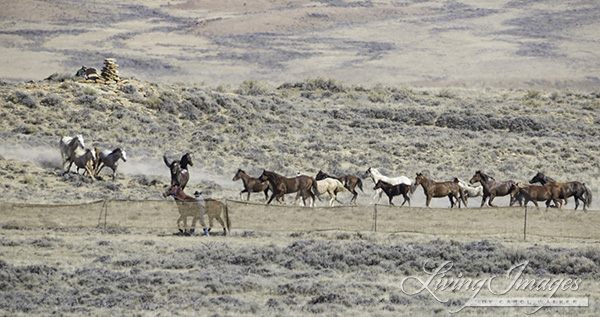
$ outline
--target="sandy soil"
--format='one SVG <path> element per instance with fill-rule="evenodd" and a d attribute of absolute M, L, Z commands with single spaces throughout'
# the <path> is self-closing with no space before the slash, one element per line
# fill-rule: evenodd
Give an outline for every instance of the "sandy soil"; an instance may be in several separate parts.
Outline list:
<path fill-rule="evenodd" d="M 472 1 L 465 3 L 454 1 L 398 1 L 394 2 L 346 1 L 325 2 L 315 1 L 142 1 L 124 4 L 117 1 L 65 1 L 53 6 L 43 1 L 2 1 L 0 47 L 3 58 L 0 77 L 21 80 L 37 79 L 55 72 L 74 72 L 82 65 L 100 67 L 104 57 L 118 58 L 122 74 L 143 80 L 171 82 L 204 82 L 212 84 L 238 84 L 247 79 L 282 83 L 320 76 L 344 81 L 349 84 L 376 85 L 499 87 L 561 88 L 567 87 L 589 89 L 598 85 L 598 13 L 599 7 L 592 2 L 565 3 L 561 1 Z"/>

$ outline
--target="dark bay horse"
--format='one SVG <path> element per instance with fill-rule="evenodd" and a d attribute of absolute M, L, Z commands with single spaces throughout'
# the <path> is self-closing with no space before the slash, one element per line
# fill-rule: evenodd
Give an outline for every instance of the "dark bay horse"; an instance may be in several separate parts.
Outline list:
<path fill-rule="evenodd" d="M 195 224 L 199 219 L 205 235 L 209 235 L 209 232 L 213 225 L 213 220 L 215 219 L 223 226 L 224 235 L 226 235 L 230 228 L 230 221 L 227 206 L 218 200 L 212 199 L 204 199 L 201 197 L 193 197 L 186 194 L 180 186 L 176 185 L 172 185 L 163 195 L 165 197 L 171 196 L 174 198 L 177 205 L 180 216 L 177 220 L 178 229 L 181 233 L 188 234 L 193 234 L 195 230 Z M 187 231 L 187 217 L 193 217 L 191 228 Z M 208 215 L 209 221 L 209 227 L 207 228 L 204 221 L 204 214 Z M 225 218 L 225 222 L 221 217 L 222 213 Z M 180 227 L 183 221 L 183 229 Z"/>
<path fill-rule="evenodd" d="M 480 171 L 476 171 L 474 175 L 469 182 L 472 184 L 479 182 L 483 187 L 483 195 L 480 208 L 484 206 L 486 199 L 490 198 L 488 199 L 488 206 L 495 207 L 492 203 L 493 199 L 498 196 L 505 196 L 511 194 L 511 186 L 516 184 L 516 182 L 512 180 L 504 181 L 497 181 L 492 177 L 485 174 Z M 520 195 L 515 195 L 510 197 L 510 205 L 512 206 L 516 200 L 522 207 L 522 200 Z"/>
<path fill-rule="evenodd" d="M 358 192 L 354 189 L 357 187 L 364 193 L 362 186 L 362 180 L 356 176 L 350 175 L 346 175 L 341 177 L 337 177 L 329 175 L 319 170 L 315 178 L 318 181 L 327 178 L 331 178 L 339 180 L 344 186 L 349 191 L 353 194 L 353 198 L 351 199 L 351 203 L 357 204 L 356 201 L 358 196 Z"/>
<path fill-rule="evenodd" d="M 288 178 L 273 172 L 264 170 L 262 174 L 259 178 L 262 181 L 268 181 L 271 187 L 273 193 L 267 203 L 270 204 L 274 198 L 280 203 L 285 194 L 297 193 L 293 203 L 297 201 L 299 197 L 302 197 L 304 205 L 306 206 L 306 197 L 312 197 L 312 205 L 314 208 L 315 200 L 315 193 L 318 192 L 316 181 L 311 176 L 301 175 L 292 178 Z"/>
<path fill-rule="evenodd" d="M 539 210 L 538 201 L 546 201 L 546 208 L 548 208 L 550 204 L 550 201 L 553 201 L 557 208 L 562 209 L 562 201 L 559 196 L 563 195 L 563 188 L 555 185 L 549 184 L 544 186 L 536 185 L 524 184 L 519 182 L 515 184 L 511 185 L 511 197 L 514 197 L 519 194 L 523 197 L 525 207 L 529 201 L 532 201 Z"/>
<path fill-rule="evenodd" d="M 584 183 L 579 182 L 575 181 L 565 183 L 561 183 L 556 181 L 552 178 L 545 175 L 541 172 L 539 172 L 530 180 L 530 184 L 539 183 L 543 185 L 552 184 L 563 188 L 564 192 L 562 194 L 560 198 L 565 200 L 564 204 L 567 205 L 567 198 L 573 196 L 575 199 L 575 209 L 576 211 L 579 205 L 579 199 L 583 204 L 583 209 L 586 210 L 591 204 L 592 198 L 592 194 L 590 190 L 586 187 Z"/>
<path fill-rule="evenodd" d="M 407 201 L 410 207 L 410 196 L 413 192 L 413 186 L 402 183 L 401 184 L 393 185 L 389 183 L 382 180 L 379 180 L 373 189 L 381 189 L 385 192 L 389 199 L 389 204 L 394 205 L 392 201 L 394 196 L 402 195 L 404 198 L 401 208 Z"/>
<path fill-rule="evenodd" d="M 243 183 L 244 189 L 240 193 L 240 199 L 242 198 L 242 194 L 246 192 L 247 194 L 247 200 L 249 201 L 251 193 L 256 192 L 264 192 L 265 200 L 268 200 L 269 182 L 267 181 L 261 181 L 260 179 L 249 176 L 246 172 L 239 168 L 232 180 L 236 181 L 241 179 Z"/>
<path fill-rule="evenodd" d="M 190 152 L 184 154 L 180 160 L 175 160 L 169 163 L 167 157 L 163 155 L 163 159 L 165 163 L 170 170 L 171 178 L 171 185 L 176 185 L 180 186 L 183 191 L 189 180 L 188 166 L 193 166 L 193 161 L 192 163 Z"/>
<path fill-rule="evenodd" d="M 427 178 L 421 173 L 417 173 L 415 181 L 415 186 L 421 185 L 423 189 L 426 196 L 426 206 L 429 207 L 432 197 L 448 197 L 451 204 L 451 208 L 455 207 L 454 206 L 454 199 L 456 199 L 459 209 L 461 206 L 461 199 L 466 206 L 464 194 L 461 188 L 459 187 L 458 182 L 451 181 L 445 182 L 436 182 Z"/>

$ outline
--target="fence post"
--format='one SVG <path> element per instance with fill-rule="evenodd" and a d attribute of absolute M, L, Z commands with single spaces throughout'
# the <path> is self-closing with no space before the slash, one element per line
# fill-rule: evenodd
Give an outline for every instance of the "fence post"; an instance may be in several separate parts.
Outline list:
<path fill-rule="evenodd" d="M 108 204 L 107 206 L 108 200 L 105 199 L 101 208 L 100 215 L 99 213 L 98 226 L 96 227 L 100 227 L 101 223 L 102 215 L 104 212 L 104 222 L 103 231 L 106 231 L 107 214 L 108 210 Z"/>
<path fill-rule="evenodd" d="M 373 221 L 374 219 L 373 227 L 373 231 L 376 232 L 377 232 L 377 204 L 374 204 L 374 212 Z"/>
<path fill-rule="evenodd" d="M 524 241 L 526 241 L 526 234 L 527 218 L 527 206 L 525 206 L 524 221 Z"/>

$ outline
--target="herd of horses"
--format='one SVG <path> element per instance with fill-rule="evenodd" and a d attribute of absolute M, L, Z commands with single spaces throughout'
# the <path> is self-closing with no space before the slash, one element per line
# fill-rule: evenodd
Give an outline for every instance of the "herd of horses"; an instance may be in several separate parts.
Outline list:
<path fill-rule="evenodd" d="M 402 195 L 404 199 L 402 207 L 407 201 L 410 207 L 410 196 L 420 184 L 426 198 L 426 207 L 430 206 L 432 198 L 448 197 L 451 208 L 455 206 L 467 205 L 469 197 L 482 197 L 480 207 L 484 207 L 485 203 L 494 208 L 493 201 L 496 197 L 510 196 L 510 207 L 518 202 L 521 206 L 525 206 L 530 202 L 539 208 L 538 201 L 545 201 L 548 208 L 552 202 L 558 208 L 567 203 L 568 197 L 574 197 L 576 210 L 582 201 L 584 210 L 592 204 L 592 194 L 588 187 L 583 183 L 576 181 L 561 183 L 539 172 L 528 183 L 518 182 L 513 180 L 499 181 L 478 170 L 468 182 L 455 178 L 451 181 L 438 182 L 430 179 L 421 173 L 417 173 L 414 181 L 405 176 L 389 177 L 382 174 L 375 168 L 370 167 L 364 174 L 362 178 L 370 177 L 374 184 L 374 194 L 372 198 L 378 204 L 384 192 L 388 197 L 389 204 L 393 205 L 392 198 Z M 249 201 L 252 192 L 264 192 L 266 203 L 270 204 L 274 199 L 279 203 L 283 202 L 286 194 L 297 193 L 293 203 L 302 198 L 305 206 L 308 198 L 312 198 L 312 206 L 314 206 L 315 198 L 327 192 L 330 196 L 329 203 L 331 207 L 337 199 L 337 193 L 346 190 L 350 191 L 353 195 L 351 203 L 355 204 L 358 194 L 357 187 L 363 191 L 361 178 L 353 175 L 347 175 L 340 177 L 332 176 L 320 171 L 314 178 L 306 175 L 298 175 L 294 177 L 286 177 L 271 171 L 264 170 L 260 176 L 255 178 L 250 176 L 239 168 L 232 181 L 242 180 L 244 188 L 240 193 L 240 199 L 245 192 Z M 269 191 L 273 192 L 269 198 Z"/>
<path fill-rule="evenodd" d="M 112 178 L 115 179 L 119 159 L 126 163 L 126 152 L 120 148 L 112 150 L 105 150 L 101 151 L 96 147 L 86 149 L 83 138 L 80 134 L 74 137 L 65 136 L 60 139 L 59 143 L 62 159 L 63 175 L 69 172 L 74 162 L 77 167 L 77 173 L 80 168 L 84 169 L 84 174 L 88 174 L 92 181 L 96 179 L 101 170 L 106 166 L 112 169 Z M 67 163 L 70 165 L 65 169 Z"/>
<path fill-rule="evenodd" d="M 341 203 L 338 198 L 338 193 L 348 191 L 353 195 L 349 203 L 357 205 L 358 188 L 364 193 L 362 179 L 369 177 L 374 182 L 372 201 L 378 204 L 385 193 L 391 206 L 394 196 L 403 196 L 402 207 L 408 202 L 418 186 L 422 187 L 426 200 L 425 205 L 429 208 L 432 198 L 449 198 L 450 208 L 466 206 L 470 197 L 482 197 L 480 207 L 484 207 L 486 203 L 491 207 L 495 207 L 493 200 L 497 197 L 510 196 L 510 207 L 517 203 L 525 207 L 530 201 L 539 209 L 538 201 L 545 201 L 547 209 L 552 204 L 560 209 L 567 204 L 568 198 L 574 197 L 576 210 L 582 202 L 584 211 L 592 204 L 592 193 L 584 183 L 573 181 L 562 183 L 539 172 L 527 183 L 511 180 L 499 181 L 480 171 L 476 171 L 468 182 L 455 178 L 451 181 L 438 182 L 428 178 L 423 173 L 417 173 L 414 181 L 406 176 L 391 177 L 384 175 L 376 168 L 370 167 L 362 176 L 346 175 L 338 177 L 319 171 L 315 177 L 299 174 L 292 177 L 287 177 L 272 171 L 263 170 L 260 176 L 252 177 L 240 168 L 234 176 L 233 181 L 241 180 L 244 188 L 240 193 L 240 200 L 245 193 L 247 201 L 252 193 L 263 192 L 266 204 L 270 204 L 273 200 L 284 204 L 286 194 L 296 194 L 292 204 L 296 203 L 301 197 L 305 207 L 308 201 L 314 208 L 316 199 L 326 193 L 330 196 L 329 205 L 334 206 L 335 202 Z M 170 171 L 171 181 L 169 189 L 163 193 L 164 197 L 173 197 L 177 204 L 180 216 L 177 220 L 177 225 L 182 235 L 194 233 L 195 224 L 199 219 L 204 230 L 204 234 L 209 235 L 209 231 L 215 219 L 222 225 L 224 234 L 229 231 L 230 223 L 226 204 L 214 199 L 203 199 L 201 193 L 197 192 L 192 196 L 185 194 L 184 190 L 190 178 L 188 167 L 193 165 L 190 153 L 185 153 L 180 159 L 170 161 L 163 155 L 163 161 Z M 119 148 L 105 151 L 85 148 L 82 136 L 64 137 L 59 141 L 64 166 L 70 163 L 64 174 L 69 171 L 73 163 L 94 179 L 105 165 L 113 170 L 112 177 L 115 177 L 119 159 L 126 161 L 126 152 Z M 209 227 L 205 227 L 204 214 L 209 216 Z M 188 230 L 187 217 L 192 217 L 192 225 Z"/>

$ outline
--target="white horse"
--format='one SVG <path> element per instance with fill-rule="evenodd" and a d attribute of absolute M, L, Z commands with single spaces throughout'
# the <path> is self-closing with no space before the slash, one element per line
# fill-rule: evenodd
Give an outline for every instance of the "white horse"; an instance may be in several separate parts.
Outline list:
<path fill-rule="evenodd" d="M 81 149 L 85 148 L 84 141 L 82 135 L 78 135 L 74 137 L 67 137 L 69 136 L 62 137 L 59 143 L 61 152 L 62 160 L 62 168 L 64 169 L 66 163 L 69 162 L 69 168 L 65 172 L 65 173 L 69 171 L 73 161 L 73 157 L 76 149 L 80 148 Z"/>
<path fill-rule="evenodd" d="M 120 148 L 117 148 L 112 151 L 106 150 L 99 152 L 98 165 L 96 171 L 97 176 L 105 165 L 111 168 L 113 172 L 112 174 L 112 178 L 115 179 L 117 167 L 118 167 L 118 161 L 120 158 L 123 162 L 127 162 L 126 152 Z"/>
<path fill-rule="evenodd" d="M 78 169 L 83 168 L 90 176 L 93 182 L 95 173 L 94 174 L 96 163 L 96 157 L 95 152 L 88 148 L 84 149 L 77 148 L 74 153 L 72 163 L 75 163 Z M 71 165 L 70 163 L 69 169 Z"/>
<path fill-rule="evenodd" d="M 331 178 L 324 178 L 326 179 L 316 181 L 317 183 L 317 193 L 314 193 L 317 197 L 327 192 L 330 197 L 329 206 L 333 206 L 336 200 L 341 203 L 337 198 L 337 193 L 342 192 L 346 190 L 343 184 L 339 180 Z"/>
<path fill-rule="evenodd" d="M 393 177 L 389 177 L 382 174 L 376 168 L 371 167 L 366 171 L 366 175 L 371 177 L 375 185 L 381 180 L 392 185 L 404 184 L 412 186 L 412 180 L 405 176 Z M 375 199 L 378 194 L 379 196 L 377 203 L 381 200 L 383 192 L 384 193 L 382 189 L 377 189 L 373 195 L 372 200 L 376 200 Z"/>
<path fill-rule="evenodd" d="M 456 183 L 457 181 L 459 186 L 465 194 L 465 206 L 468 199 L 470 197 L 476 197 L 483 196 L 483 186 L 481 185 L 475 186 L 463 180 L 456 178 L 454 180 Z"/>

